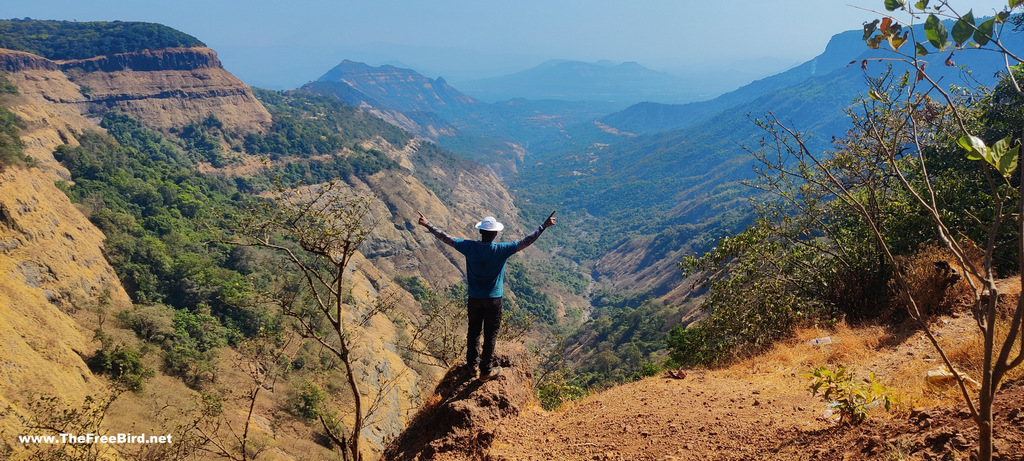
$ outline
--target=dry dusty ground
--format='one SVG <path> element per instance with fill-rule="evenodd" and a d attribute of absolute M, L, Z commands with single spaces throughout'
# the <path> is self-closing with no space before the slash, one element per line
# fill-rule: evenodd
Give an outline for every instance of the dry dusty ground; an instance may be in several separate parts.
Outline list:
<path fill-rule="evenodd" d="M 897 334 L 875 327 L 854 329 L 842 328 L 833 332 L 809 331 L 763 355 L 719 370 L 690 370 L 684 379 L 657 377 L 619 386 L 548 413 L 536 407 L 501 422 L 485 460 L 627 460 L 780 459 L 788 460 L 879 459 L 970 459 L 978 433 L 955 388 L 935 388 L 925 384 L 924 373 L 940 366 L 933 348 L 920 332 Z M 800 376 L 816 366 L 845 364 L 861 378 L 873 370 L 900 402 L 891 414 L 875 408 L 867 422 L 856 426 L 841 426 L 826 414 L 829 407 L 818 397 L 812 397 L 808 390 L 809 378 Z M 1024 460 L 1024 382 L 1018 374 L 1004 385 L 997 399 L 996 429 L 998 460 Z M 938 320 L 934 327 L 959 369 L 971 371 L 979 350 L 969 315 Z M 828 346 L 810 346 L 806 341 L 824 333 L 842 341 Z"/>

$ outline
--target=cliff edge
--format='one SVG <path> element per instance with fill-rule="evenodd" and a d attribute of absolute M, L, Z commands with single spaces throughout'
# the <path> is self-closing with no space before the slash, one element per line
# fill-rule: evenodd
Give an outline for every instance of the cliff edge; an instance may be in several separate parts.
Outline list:
<path fill-rule="evenodd" d="M 198 121 L 214 113 L 225 127 L 245 132 L 264 131 L 272 124 L 271 115 L 243 82 L 223 68 L 215 52 L 207 47 L 180 47 L 100 56 L 87 59 L 53 61 L 27 52 L 0 49 L 0 71 L 9 72 L 22 92 L 60 106 L 71 106 L 75 112 L 91 116 L 99 116 L 111 110 L 121 110 L 150 126 L 162 129 L 179 128 Z"/>
<path fill-rule="evenodd" d="M 487 451 L 495 437 L 495 432 L 500 422 L 505 418 L 517 415 L 535 403 L 533 395 L 533 363 L 532 356 L 523 345 L 498 342 L 495 353 L 495 363 L 503 368 L 502 374 L 494 380 L 482 382 L 460 366 L 448 371 L 432 395 L 399 436 L 384 452 L 383 459 L 398 461 L 451 460 L 480 458 Z"/>

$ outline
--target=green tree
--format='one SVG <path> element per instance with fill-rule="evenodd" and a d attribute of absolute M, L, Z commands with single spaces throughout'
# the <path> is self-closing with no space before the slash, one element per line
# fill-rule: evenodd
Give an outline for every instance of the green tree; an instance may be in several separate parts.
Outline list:
<path fill-rule="evenodd" d="M 885 7 L 891 13 L 877 21 L 865 25 L 865 40 L 870 48 L 886 40 L 896 57 L 913 66 L 915 82 L 928 82 L 906 99 L 906 109 L 919 109 L 930 93 L 949 111 L 959 131 L 958 144 L 966 150 L 968 159 L 979 161 L 989 181 L 988 196 L 991 219 L 986 223 L 989 227 L 988 238 L 984 245 L 984 262 L 979 265 L 973 261 L 967 248 L 954 238 L 955 233 L 930 183 L 914 184 L 898 166 L 894 170 L 903 185 L 926 211 L 945 246 L 953 252 L 959 263 L 972 275 L 968 279 L 975 290 L 974 315 L 984 342 L 981 386 L 976 405 L 960 373 L 953 372 L 966 402 L 979 429 L 979 459 L 992 460 L 993 406 L 995 394 L 1007 372 L 1024 362 L 1024 300 L 1019 300 L 1012 313 L 1008 331 L 1004 337 L 997 333 L 997 307 L 998 293 L 993 262 L 997 253 L 997 238 L 1005 222 L 1016 220 L 1018 247 L 1024 246 L 1024 202 L 1021 198 L 1021 182 L 1010 179 L 1017 173 L 1024 179 L 1024 168 L 1018 168 L 1020 147 L 1024 140 L 1024 126 L 1003 126 L 1003 132 L 984 140 L 977 126 L 970 123 L 970 108 L 965 108 L 925 70 L 923 57 L 933 53 L 943 53 L 957 51 L 981 48 L 997 52 L 1004 57 L 1006 67 L 1001 91 L 1021 100 L 1024 94 L 1020 84 L 1022 59 L 1002 44 L 1000 37 L 1009 15 L 1024 6 L 1021 0 L 1008 0 L 1007 8 L 988 20 L 978 23 L 970 10 L 963 14 L 946 1 L 931 2 L 924 0 L 912 4 L 902 0 L 886 0 Z M 914 117 L 907 117 L 904 141 L 909 144 L 913 155 L 925 163 L 928 155 L 927 145 L 922 145 Z M 949 369 L 954 368 L 925 322 L 920 322 L 923 329 Z M 894 150 L 896 144 L 883 144 L 882 154 L 895 166 L 894 158 L 905 153 Z M 909 290 L 903 289 L 913 316 L 920 319 L 920 311 Z M 923 19 L 926 40 L 918 41 L 913 25 Z M 1017 249 L 1018 267 L 1024 267 L 1024 251 Z M 948 30 L 942 18 L 953 20 L 953 26 Z M 894 141 L 875 134 L 880 141 Z M 898 12 L 906 19 L 902 21 L 894 15 Z M 909 29 L 900 35 L 904 25 Z"/>
<path fill-rule="evenodd" d="M 112 54 L 177 47 L 187 47 L 204 46 L 202 42 L 191 36 L 166 26 L 152 23 L 116 21 L 110 22 L 87 22 L 20 19 L 0 20 L 0 47 L 33 53 L 54 60 L 83 59 Z"/>
<path fill-rule="evenodd" d="M 955 255 L 958 265 L 966 271 L 974 293 L 973 313 L 983 341 L 982 382 L 975 402 L 961 373 L 953 373 L 979 430 L 979 459 L 992 459 L 993 404 L 996 391 L 1008 371 L 1024 363 L 1024 299 L 1013 308 L 1006 334 L 997 333 L 997 303 L 999 290 L 995 278 L 995 266 L 1005 225 L 1016 221 L 1013 243 L 1017 268 L 1022 267 L 1024 236 L 1024 201 L 1020 200 L 1020 182 L 1012 177 L 1019 172 L 1017 165 L 1023 133 L 1020 126 L 1008 126 L 1001 113 L 984 112 L 985 105 L 972 102 L 991 98 L 994 93 L 985 91 L 971 99 L 957 97 L 963 93 L 945 88 L 925 70 L 925 55 L 981 48 L 1000 53 L 1005 59 L 1006 71 L 1000 84 L 1003 93 L 1019 100 L 1024 94 L 1019 83 L 1022 59 L 1003 46 L 999 38 L 1012 11 L 1022 7 L 1021 0 L 1009 0 L 1006 10 L 978 24 L 970 11 L 961 14 L 948 2 L 886 0 L 885 7 L 891 13 L 864 26 L 864 39 L 870 48 L 888 47 L 898 60 L 911 66 L 895 93 L 891 87 L 875 85 L 868 94 L 878 105 L 867 110 L 845 150 L 868 152 L 876 158 L 872 171 L 894 178 L 937 233 L 938 240 Z M 986 227 L 980 248 L 985 256 L 979 261 L 972 257 L 973 248 L 954 236 L 976 230 L 962 229 L 948 205 L 930 165 L 954 139 L 969 160 L 976 160 L 985 179 L 984 186 L 973 191 L 987 198 L 982 214 L 974 217 Z M 899 240 L 888 233 L 879 216 L 872 213 L 872 201 L 846 186 L 845 179 L 822 167 L 825 159 L 807 149 L 803 135 L 771 119 L 774 139 L 789 143 L 817 169 L 819 183 L 832 190 L 837 198 L 857 211 L 870 230 L 886 260 L 895 267 Z M 948 368 L 954 367 L 929 327 L 902 270 L 895 271 L 895 278 L 912 318 L 916 320 Z M 918 39 L 918 22 L 923 21 L 924 40 Z M 953 20 L 949 30 L 942 18 Z M 951 127 L 952 134 L 936 127 Z M 906 20 L 896 17 L 898 11 Z"/>

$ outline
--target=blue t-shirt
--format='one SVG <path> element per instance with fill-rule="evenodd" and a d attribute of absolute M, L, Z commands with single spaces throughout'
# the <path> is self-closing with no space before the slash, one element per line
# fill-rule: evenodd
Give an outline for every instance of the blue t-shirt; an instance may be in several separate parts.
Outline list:
<path fill-rule="evenodd" d="M 518 251 L 520 242 L 493 242 L 485 243 L 480 241 L 463 239 L 455 239 L 452 246 L 466 257 L 468 296 L 474 298 L 498 298 L 503 296 L 503 288 L 504 268 L 507 259 Z"/>

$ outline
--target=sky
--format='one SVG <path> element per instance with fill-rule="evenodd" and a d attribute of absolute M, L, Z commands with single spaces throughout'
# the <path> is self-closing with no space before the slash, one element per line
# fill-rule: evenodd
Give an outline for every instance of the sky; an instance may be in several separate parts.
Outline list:
<path fill-rule="evenodd" d="M 529 68 L 551 59 L 624 62 L 635 61 L 649 68 L 681 75 L 712 67 L 744 66 L 765 76 L 810 59 L 823 51 L 831 35 L 856 28 L 879 15 L 859 8 L 883 10 L 884 0 L 733 0 L 728 2 L 681 0 L 517 0 L 500 2 L 483 0 L 0 0 L 0 17 L 88 21 L 103 20 L 144 21 L 164 24 L 194 36 L 216 50 L 225 68 L 250 85 L 274 89 L 291 89 L 318 78 L 344 59 L 412 68 L 430 77 L 444 76 L 450 83 L 506 74 Z M 953 1 L 954 6 L 973 8 L 976 17 L 990 15 L 1007 0 Z"/>

